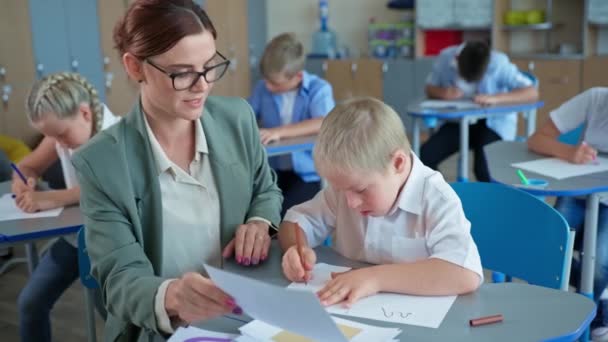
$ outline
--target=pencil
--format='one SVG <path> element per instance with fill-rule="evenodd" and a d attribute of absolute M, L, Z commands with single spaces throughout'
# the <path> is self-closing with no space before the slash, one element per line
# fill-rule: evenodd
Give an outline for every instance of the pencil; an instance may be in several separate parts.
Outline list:
<path fill-rule="evenodd" d="M 501 314 L 497 314 L 495 315 L 481 317 L 469 320 L 469 324 L 473 327 L 482 325 L 495 323 L 502 322 L 503 320 L 503 315 Z"/>
<path fill-rule="evenodd" d="M 303 249 L 301 233 L 301 228 L 298 223 L 295 223 L 294 227 L 296 240 L 296 246 L 298 254 L 301 264 L 305 271 L 306 271 L 305 262 L 303 258 Z M 306 276 L 306 274 L 304 277 L 304 281 L 307 286 Z"/>
<path fill-rule="evenodd" d="M 15 172 L 16 172 L 23 182 L 27 185 L 27 180 L 25 176 L 23 174 L 18 168 L 16 164 L 12 163 L 11 162 L 11 166 Z"/>

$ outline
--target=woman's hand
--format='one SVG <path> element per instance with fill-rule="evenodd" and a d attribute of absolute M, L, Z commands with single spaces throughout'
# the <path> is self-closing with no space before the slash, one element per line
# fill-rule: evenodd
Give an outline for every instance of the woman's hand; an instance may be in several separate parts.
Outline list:
<path fill-rule="evenodd" d="M 27 179 L 27 183 L 26 185 L 18 174 L 14 173 L 13 176 L 12 180 L 11 189 L 12 193 L 16 195 L 17 196 L 27 191 L 35 191 L 36 183 L 36 179 L 31 177 Z"/>
<path fill-rule="evenodd" d="M 245 266 L 255 265 L 267 259 L 271 240 L 268 232 L 269 226 L 267 223 L 260 221 L 251 221 L 238 227 L 235 234 L 235 238 L 227 245 L 222 254 L 224 258 L 228 258 L 234 254 L 236 262 Z"/>
<path fill-rule="evenodd" d="M 211 319 L 232 312 L 236 314 L 242 314 L 242 309 L 236 305 L 235 300 L 220 289 L 209 279 L 196 272 L 190 272 L 185 274 L 179 279 L 171 281 L 168 286 L 165 295 L 165 309 L 169 317 L 176 317 L 187 323 Z"/>
<path fill-rule="evenodd" d="M 298 282 L 309 281 L 312 276 L 312 272 L 313 268 L 316 263 L 316 255 L 313 249 L 306 247 L 302 247 L 302 259 L 299 254 L 297 246 L 293 244 L 284 254 L 282 260 L 282 267 L 285 277 L 292 282 Z M 304 266 L 302 263 L 303 260 Z"/>
<path fill-rule="evenodd" d="M 379 287 L 378 280 L 373 271 L 373 266 L 365 268 L 336 273 L 332 272 L 332 280 L 327 283 L 317 294 L 322 304 L 328 306 L 345 301 L 344 306 L 349 307 L 353 305 L 358 300 L 369 296 L 379 292 Z"/>

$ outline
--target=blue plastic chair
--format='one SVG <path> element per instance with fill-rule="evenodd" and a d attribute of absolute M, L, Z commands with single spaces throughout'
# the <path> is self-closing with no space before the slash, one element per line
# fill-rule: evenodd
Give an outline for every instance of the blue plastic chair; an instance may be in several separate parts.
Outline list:
<path fill-rule="evenodd" d="M 532 72 L 520 70 L 521 73 L 526 77 L 532 81 L 534 87 L 538 89 L 539 85 L 539 81 L 537 77 L 531 73 Z M 527 120 L 536 120 L 536 109 L 533 110 L 525 112 L 522 113 L 522 117 Z M 515 141 L 526 141 L 528 137 L 522 136 L 517 136 Z"/>
<path fill-rule="evenodd" d="M 578 145 L 578 144 L 581 140 L 581 139 L 585 125 L 581 124 L 580 126 L 571 131 L 561 134 L 558 139 L 561 142 L 565 144 L 574 145 Z"/>
<path fill-rule="evenodd" d="M 471 223 L 471 233 L 477 245 L 484 268 L 503 273 L 526 281 L 532 284 L 557 289 L 567 290 L 568 285 L 573 243 L 574 239 L 566 221 L 555 209 L 526 192 L 496 183 L 453 183 L 451 185 L 461 199 L 466 217 Z"/>
<path fill-rule="evenodd" d="M 90 261 L 87 253 L 84 232 L 84 227 L 78 233 L 78 261 L 80 281 L 84 287 L 85 293 L 86 317 L 87 321 L 88 341 L 91 342 L 96 342 L 95 310 L 96 305 L 95 304 L 96 291 L 99 287 L 98 282 L 90 275 Z M 99 310 L 101 316 L 105 319 L 106 314 L 105 310 Z"/>

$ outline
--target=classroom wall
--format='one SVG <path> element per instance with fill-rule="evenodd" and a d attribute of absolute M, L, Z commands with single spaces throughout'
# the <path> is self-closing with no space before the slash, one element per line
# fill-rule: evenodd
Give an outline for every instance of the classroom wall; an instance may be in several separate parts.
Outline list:
<path fill-rule="evenodd" d="M 371 16 L 375 17 L 377 22 L 397 22 L 404 16 L 402 11 L 389 10 L 386 6 L 388 1 L 368 0 L 329 0 L 329 25 L 337 34 L 339 48 L 346 46 L 350 49 L 351 55 L 356 56 L 367 54 L 367 25 Z M 310 52 L 312 41 L 312 33 L 319 29 L 318 10 L 318 0 L 299 0 L 295 1 L 275 0 L 267 0 L 267 25 L 268 39 L 287 31 L 295 32 L 304 44 L 306 51 Z"/>

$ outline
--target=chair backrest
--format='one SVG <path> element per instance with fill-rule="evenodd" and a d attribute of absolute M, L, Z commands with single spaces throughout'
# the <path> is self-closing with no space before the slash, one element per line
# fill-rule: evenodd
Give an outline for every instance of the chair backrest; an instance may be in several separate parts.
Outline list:
<path fill-rule="evenodd" d="M 91 276 L 90 271 L 90 262 L 89 257 L 86 250 L 86 246 L 84 234 L 84 227 L 79 230 L 77 235 L 78 239 L 78 263 L 80 280 L 83 285 L 87 288 L 92 288 L 90 289 L 98 288 L 98 284 L 95 279 Z"/>
<path fill-rule="evenodd" d="M 565 144 L 574 145 L 578 145 L 578 144 L 581 140 L 582 135 L 585 127 L 585 124 L 581 124 L 580 126 L 568 132 L 561 134 L 558 139 L 561 142 Z"/>
<path fill-rule="evenodd" d="M 570 264 L 568 257 L 569 228 L 567 222 L 555 209 L 533 196 L 521 190 L 494 183 L 453 183 L 451 185 L 460 198 L 467 218 L 471 223 L 471 233 L 478 247 L 483 267 L 527 281 L 532 284 L 558 289 L 564 288 Z"/>
<path fill-rule="evenodd" d="M 520 70 L 521 73 L 533 82 L 533 84 L 537 89 L 539 86 L 539 81 L 537 77 L 531 73 L 532 72 Z"/>

